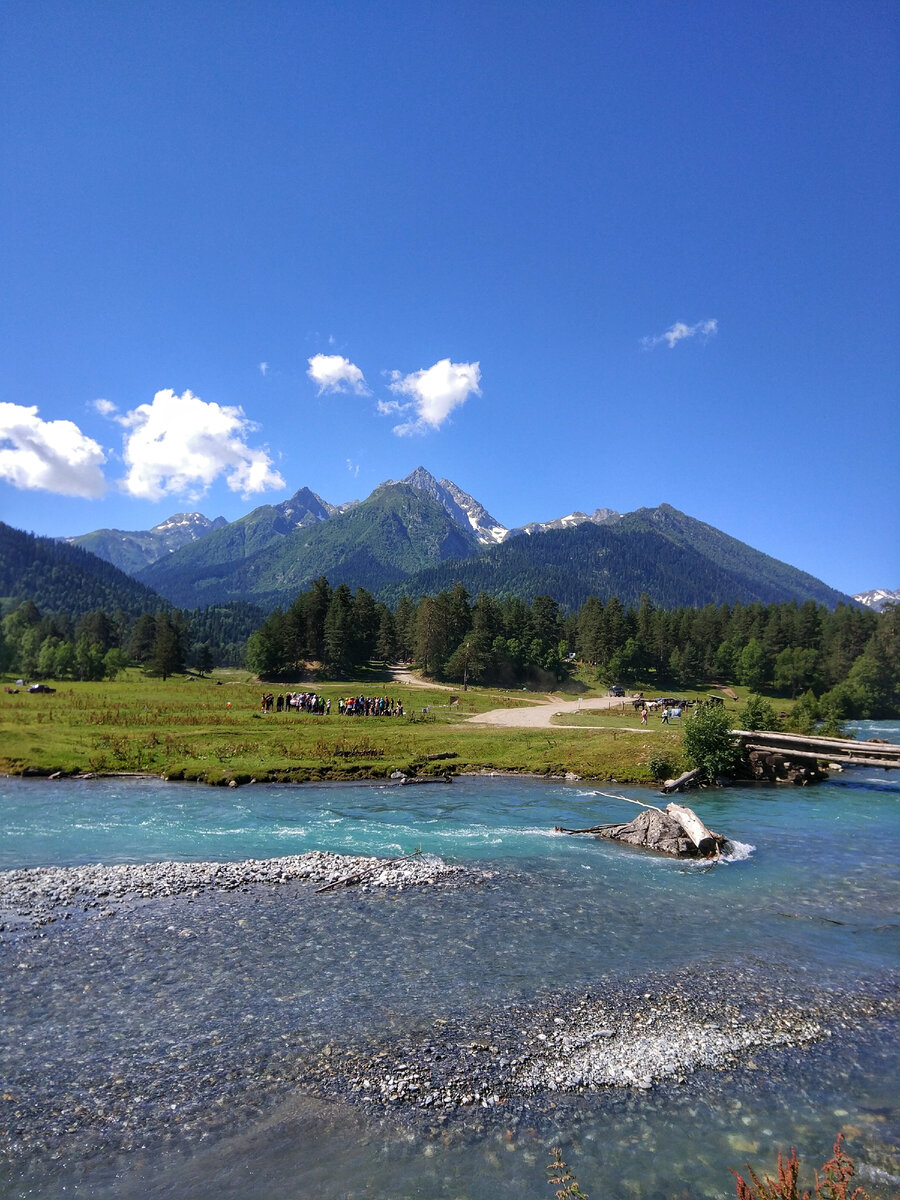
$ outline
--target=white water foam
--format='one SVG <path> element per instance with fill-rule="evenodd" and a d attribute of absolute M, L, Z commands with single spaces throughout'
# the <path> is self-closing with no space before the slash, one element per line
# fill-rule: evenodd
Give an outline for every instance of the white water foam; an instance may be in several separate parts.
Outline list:
<path fill-rule="evenodd" d="M 724 863 L 733 863 L 749 859 L 752 854 L 756 850 L 756 846 L 751 844 L 747 844 L 734 840 L 729 842 L 732 849 L 730 854 L 720 856 L 717 861 Z"/>

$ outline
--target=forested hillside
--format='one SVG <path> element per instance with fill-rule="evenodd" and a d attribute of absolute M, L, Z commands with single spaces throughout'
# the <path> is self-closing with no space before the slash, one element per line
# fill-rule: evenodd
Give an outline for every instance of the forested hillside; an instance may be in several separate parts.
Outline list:
<path fill-rule="evenodd" d="M 666 505 L 654 510 L 639 510 L 610 525 L 582 524 L 573 529 L 547 531 L 515 538 L 465 561 L 442 564 L 411 576 L 402 586 L 382 590 L 383 598 L 392 602 L 403 590 L 414 596 L 434 594 L 460 581 L 470 593 L 484 592 L 498 597 L 517 596 L 526 599 L 547 593 L 568 610 L 579 607 L 591 594 L 605 600 L 613 596 L 627 604 L 636 604 L 644 593 L 657 605 L 666 608 L 712 604 L 814 600 L 832 606 L 850 599 L 809 575 L 776 560 Z"/>
<path fill-rule="evenodd" d="M 89 612 L 100 609 L 111 611 L 120 609 L 131 616 L 166 605 L 161 597 L 147 586 L 83 549 L 49 538 L 38 538 L 0 522 L 0 597 L 8 602 L 31 599 L 46 611 L 65 613 L 75 619 Z"/>
<path fill-rule="evenodd" d="M 191 612 L 173 610 L 162 597 L 89 552 L 53 539 L 38 538 L 0 523 L 0 667 L 31 678 L 67 678 L 94 679 L 115 675 L 131 662 L 158 674 L 191 665 L 207 671 L 214 665 L 243 665 L 247 639 L 265 617 L 262 609 L 243 603 L 218 605 Z"/>

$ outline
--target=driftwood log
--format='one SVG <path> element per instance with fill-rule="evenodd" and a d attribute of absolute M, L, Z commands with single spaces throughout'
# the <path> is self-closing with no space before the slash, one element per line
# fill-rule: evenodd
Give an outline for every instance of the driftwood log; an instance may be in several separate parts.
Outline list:
<path fill-rule="evenodd" d="M 341 887 L 352 887 L 362 883 L 384 869 L 409 860 L 419 857 L 422 853 L 421 849 L 417 849 L 410 854 L 386 860 L 380 860 L 368 867 L 338 878 L 315 889 L 316 894 L 323 893 Z"/>
<path fill-rule="evenodd" d="M 585 829 L 574 830 L 556 826 L 555 832 L 570 834 L 586 834 L 678 857 L 692 858 L 703 857 L 715 857 L 729 849 L 727 839 L 709 830 L 691 809 L 671 803 L 665 811 L 654 807 L 647 807 L 632 822 L 600 825 Z"/>
<path fill-rule="evenodd" d="M 717 854 L 717 836 L 710 831 L 690 808 L 670 802 L 666 808 L 666 813 L 672 817 L 681 827 L 696 847 L 697 851 L 702 855 Z"/>
<path fill-rule="evenodd" d="M 697 783 L 702 769 L 696 768 L 691 770 L 686 771 L 676 779 L 666 780 L 661 789 L 664 794 L 682 790 Z"/>
<path fill-rule="evenodd" d="M 739 769 L 741 775 L 749 779 L 774 783 L 789 783 L 799 786 L 805 786 L 828 778 L 828 771 L 821 766 L 821 755 L 794 750 L 788 751 L 774 750 L 764 745 L 744 747 L 744 754 Z M 865 765 L 882 765 L 869 762 Z"/>

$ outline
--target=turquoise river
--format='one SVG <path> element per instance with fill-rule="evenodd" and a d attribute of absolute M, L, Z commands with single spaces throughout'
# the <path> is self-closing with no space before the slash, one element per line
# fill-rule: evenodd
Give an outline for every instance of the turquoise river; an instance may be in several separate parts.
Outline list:
<path fill-rule="evenodd" d="M 697 792 L 688 802 L 736 847 L 729 859 L 711 866 L 668 860 L 585 837 L 563 837 L 552 830 L 629 819 L 638 811 L 608 793 L 653 803 L 652 792 L 613 784 L 478 777 L 425 787 L 362 785 L 251 786 L 232 790 L 148 779 L 0 780 L 0 870 L 56 865 L 267 859 L 314 850 L 393 857 L 420 851 L 492 874 L 471 886 L 320 890 L 298 883 L 71 907 L 64 917 L 36 927 L 9 922 L 0 938 L 0 1197 L 259 1200 L 427 1198 L 437 1200 L 551 1197 L 545 1171 L 551 1148 L 559 1145 L 589 1196 L 664 1199 L 734 1196 L 730 1167 L 772 1171 L 777 1150 L 795 1145 L 805 1163 L 821 1165 L 839 1129 L 872 1197 L 900 1195 L 900 1049 L 898 1045 L 900 781 L 896 773 L 854 768 L 810 789 L 740 787 Z M 671 988 L 733 1013 L 744 1003 L 774 1022 L 783 1006 L 814 1005 L 822 1035 L 802 1043 L 767 1047 L 648 1086 L 545 1091 L 434 1111 L 411 1104 L 378 1106 L 324 1085 L 322 1064 L 352 1051 L 377 1062 L 415 1038 L 428 1054 L 433 1031 L 452 1029 L 465 1045 L 529 1012 L 563 1013 L 586 997 L 616 995 L 618 1004 L 664 1007 Z M 900 724 L 860 729 L 898 742 Z"/>

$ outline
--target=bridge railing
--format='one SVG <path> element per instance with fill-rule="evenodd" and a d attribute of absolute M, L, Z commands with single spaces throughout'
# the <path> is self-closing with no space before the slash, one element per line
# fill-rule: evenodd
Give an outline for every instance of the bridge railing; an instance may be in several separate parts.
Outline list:
<path fill-rule="evenodd" d="M 865 765 L 889 768 L 900 768 L 900 745 L 878 741 L 872 742 L 818 736 L 767 731 L 749 731 L 736 729 L 731 731 L 732 735 L 740 740 L 745 749 L 774 753 L 781 752 L 790 757 L 830 761 L 853 765 Z"/>

